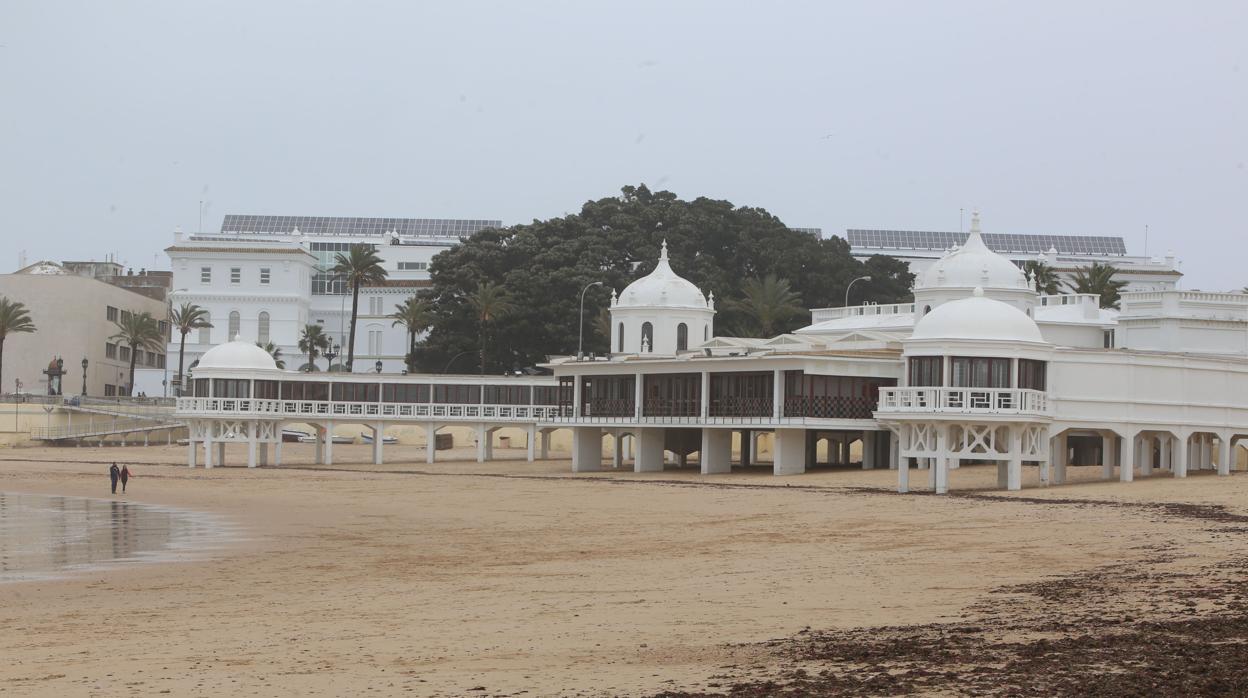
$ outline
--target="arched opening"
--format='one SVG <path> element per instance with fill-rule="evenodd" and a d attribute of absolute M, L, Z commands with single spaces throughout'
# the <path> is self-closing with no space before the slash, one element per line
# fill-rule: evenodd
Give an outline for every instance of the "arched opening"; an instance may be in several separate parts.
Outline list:
<path fill-rule="evenodd" d="M 227 341 L 231 341 L 237 337 L 240 333 L 241 321 L 241 317 L 239 311 L 230 311 L 228 322 L 228 332 Z"/>
<path fill-rule="evenodd" d="M 257 341 L 262 344 L 267 344 L 270 340 L 270 314 L 266 311 L 259 312 L 258 320 Z"/>
<path fill-rule="evenodd" d="M 709 325 L 704 325 L 703 332 L 703 342 L 709 341 Z"/>
<path fill-rule="evenodd" d="M 643 322 L 641 330 L 641 351 L 646 352 L 652 352 L 654 348 L 653 331 L 653 325 L 649 322 Z"/>
<path fill-rule="evenodd" d="M 688 327 L 684 322 L 677 325 L 677 351 L 687 350 L 688 346 Z"/>
<path fill-rule="evenodd" d="M 625 335 L 624 324 L 619 322 L 617 328 L 618 332 L 617 347 L 617 351 L 621 353 L 625 351 Z"/>

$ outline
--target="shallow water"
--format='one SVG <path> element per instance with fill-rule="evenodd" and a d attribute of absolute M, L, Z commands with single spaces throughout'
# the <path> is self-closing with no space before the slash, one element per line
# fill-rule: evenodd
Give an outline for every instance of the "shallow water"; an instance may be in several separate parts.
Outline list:
<path fill-rule="evenodd" d="M 232 526 L 222 518 L 209 514 L 129 501 L 0 492 L 0 583 L 62 577 L 74 572 L 132 563 L 164 562 L 199 559 L 222 547 L 236 537 Z"/>

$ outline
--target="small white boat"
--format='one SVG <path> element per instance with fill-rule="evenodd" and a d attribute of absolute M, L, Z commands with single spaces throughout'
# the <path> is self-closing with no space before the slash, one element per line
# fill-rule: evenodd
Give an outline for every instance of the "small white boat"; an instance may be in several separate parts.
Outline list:
<path fill-rule="evenodd" d="M 354 438 L 347 436 L 333 435 L 331 440 L 333 444 L 350 444 L 354 443 Z M 315 434 L 306 434 L 298 439 L 302 443 L 314 443 L 318 440 Z"/>
<path fill-rule="evenodd" d="M 384 435 L 382 440 L 383 445 L 397 444 L 399 442 L 396 436 Z M 371 435 L 364 431 L 360 436 L 362 443 L 367 444 L 373 443 L 373 439 Z"/>
<path fill-rule="evenodd" d="M 303 442 L 307 439 L 310 440 L 314 438 L 313 434 L 299 430 L 287 429 L 283 429 L 281 433 L 282 442 Z"/>

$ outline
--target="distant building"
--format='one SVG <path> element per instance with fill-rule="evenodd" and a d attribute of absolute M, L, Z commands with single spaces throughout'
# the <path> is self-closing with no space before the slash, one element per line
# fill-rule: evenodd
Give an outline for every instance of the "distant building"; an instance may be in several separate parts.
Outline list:
<path fill-rule="evenodd" d="M 306 355 L 296 346 L 305 325 L 318 323 L 339 349 L 335 364 L 345 359 L 351 311 L 350 291 L 345 282 L 330 271 L 338 254 L 359 242 L 375 247 L 388 273 L 388 281 L 377 287 L 361 288 L 355 350 L 355 372 L 373 371 L 379 360 L 385 372 L 402 371 L 409 343 L 403 326 L 396 327 L 390 317 L 398 305 L 429 284 L 429 266 L 434 256 L 482 229 L 502 226 L 499 220 L 478 220 L 227 215 L 219 232 L 189 235 L 175 233 L 175 244 L 166 250 L 172 263 L 172 305 L 190 302 L 206 308 L 214 327 L 187 335 L 186 360 L 187 367 L 215 345 L 239 336 L 250 341 L 277 344 L 289 369 L 306 365 Z M 329 360 L 319 357 L 316 370 L 328 370 Z M 169 352 L 176 355 L 179 336 L 172 337 Z"/>
<path fill-rule="evenodd" d="M 1175 289 L 1182 274 L 1173 252 L 1169 252 L 1162 258 L 1129 255 L 1122 237 L 1105 236 L 1041 235 L 982 233 L 982 239 L 987 248 L 1003 256 L 1021 267 L 1028 261 L 1042 261 L 1056 270 L 1063 279 L 1069 280 L 1076 270 L 1097 262 L 1111 265 L 1118 269 L 1115 279 L 1127 281 L 1126 291 L 1159 291 Z M 853 257 L 863 260 L 875 255 L 891 256 L 907 262 L 911 272 L 917 275 L 925 271 L 951 249 L 965 244 L 969 234 L 956 232 L 849 229 L 845 232 Z"/>
<path fill-rule="evenodd" d="M 168 330 L 167 307 L 163 300 L 99 279 L 93 274 L 80 274 L 56 262 L 40 261 L 11 274 L 0 275 L 0 295 L 24 304 L 37 328 L 35 333 L 9 335 L 5 341 L 1 392 L 14 392 L 20 380 L 22 392 L 48 395 L 48 377 L 44 372 L 59 356 L 63 361 L 62 395 L 77 395 L 83 392 L 83 359 L 87 359 L 86 394 L 97 397 L 126 394 L 131 349 L 109 339 L 118 329 L 115 323 L 127 314 L 148 312 L 158 319 L 163 329 Z M 165 351 L 151 352 L 140 350 L 136 362 L 135 393 L 143 392 L 153 397 L 163 395 L 167 363 Z M 105 278 L 115 278 L 117 274 L 107 274 Z"/>
<path fill-rule="evenodd" d="M 809 227 L 792 227 L 791 230 L 804 233 L 809 234 L 818 239 L 822 239 L 822 229 L 817 227 L 813 228 Z"/>

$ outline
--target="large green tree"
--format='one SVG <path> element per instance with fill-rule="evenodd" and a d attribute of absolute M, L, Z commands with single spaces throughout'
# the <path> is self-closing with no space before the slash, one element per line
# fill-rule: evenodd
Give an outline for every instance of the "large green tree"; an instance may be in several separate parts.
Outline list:
<path fill-rule="evenodd" d="M 1023 271 L 1026 277 L 1038 294 L 1056 295 L 1060 292 L 1060 277 L 1055 269 L 1042 260 L 1030 260 L 1024 263 Z"/>
<path fill-rule="evenodd" d="M 351 288 L 352 298 L 352 306 L 349 337 L 347 343 L 346 371 L 353 371 L 354 343 L 358 312 L 358 301 L 359 291 L 362 286 L 380 283 L 386 279 L 388 273 L 382 266 L 382 260 L 377 253 L 374 245 L 363 243 L 351 244 L 346 254 L 337 253 L 331 272 L 341 276 Z"/>
<path fill-rule="evenodd" d="M 9 334 L 24 333 L 32 333 L 36 331 L 36 327 L 30 317 L 27 309 L 23 303 L 10 300 L 6 297 L 0 296 L 0 386 L 3 386 L 2 377 L 3 353 L 4 342 Z"/>
<path fill-rule="evenodd" d="M 418 296 L 412 296 L 396 306 L 395 312 L 391 314 L 392 326 L 404 325 L 408 338 L 408 352 L 405 358 L 405 362 L 410 372 L 416 372 L 415 361 L 416 339 L 418 335 L 431 327 L 433 320 L 432 304 L 426 299 Z"/>
<path fill-rule="evenodd" d="M 1072 278 L 1067 284 L 1072 292 L 1082 294 L 1099 294 L 1101 308 L 1119 308 L 1121 290 L 1126 286 L 1127 282 L 1113 279 L 1118 270 L 1111 265 L 1098 262 L 1094 262 L 1091 266 L 1078 269 L 1073 273 Z"/>
<path fill-rule="evenodd" d="M 214 327 L 209 320 L 209 312 L 204 308 L 194 303 L 184 302 L 180 307 L 173 310 L 171 316 L 173 327 L 180 335 L 179 357 L 177 377 L 175 381 L 177 395 L 181 395 L 185 391 L 184 362 L 184 349 L 187 335 L 193 330 Z"/>
<path fill-rule="evenodd" d="M 804 310 L 800 303 L 800 297 L 792 291 L 787 280 L 779 279 L 772 273 L 761 279 L 747 279 L 743 286 L 741 299 L 731 301 L 731 306 L 743 313 L 742 325 L 734 329 L 740 336 L 769 338 L 776 335 L 778 328 L 786 326 L 793 318 L 802 314 Z"/>
<path fill-rule="evenodd" d="M 494 323 L 510 314 L 515 309 L 510 296 L 505 288 L 489 281 L 478 284 L 476 289 L 467 299 L 472 308 L 478 324 L 480 348 L 479 353 L 480 374 L 485 374 L 487 360 L 487 339 Z"/>
<path fill-rule="evenodd" d="M 127 345 L 129 349 L 129 377 L 125 395 L 133 395 L 136 362 L 139 350 L 155 351 L 165 346 L 166 337 L 160 329 L 158 321 L 148 312 L 138 313 L 122 313 L 120 321 L 114 321 L 118 331 L 108 339 Z"/>
<path fill-rule="evenodd" d="M 872 280 L 854 286 L 854 297 L 881 303 L 907 301 L 913 279 L 904 262 L 888 257 L 874 257 L 862 263 L 851 256 L 846 241 L 836 237 L 822 239 L 792 229 L 764 210 L 706 198 L 685 201 L 668 191 L 653 192 L 643 185 L 625 187 L 620 195 L 585 203 L 578 213 L 503 229 L 486 229 L 435 257 L 431 265 L 432 288 L 424 295 L 434 303 L 434 322 L 430 334 L 416 353 L 421 370 L 438 371 L 456 354 L 480 348 L 480 324 L 468 299 L 482 282 L 493 282 L 507 288 L 514 310 L 491 322 L 486 365 L 504 369 L 528 367 L 556 354 L 572 354 L 577 350 L 579 293 L 591 281 L 605 282 L 585 293 L 586 317 L 594 317 L 608 305 L 612 288 L 620 291 L 631 281 L 652 271 L 658 259 L 660 244 L 666 238 L 673 270 L 720 299 L 741 298 L 744 280 L 772 275 L 787 280 L 807 308 L 840 306 L 847 283 L 857 277 L 870 274 Z M 722 302 L 715 323 L 720 328 L 736 327 L 745 313 Z M 585 351 L 608 352 L 609 334 L 586 330 Z M 807 324 L 809 318 L 801 314 L 775 330 L 782 333 Z"/>

